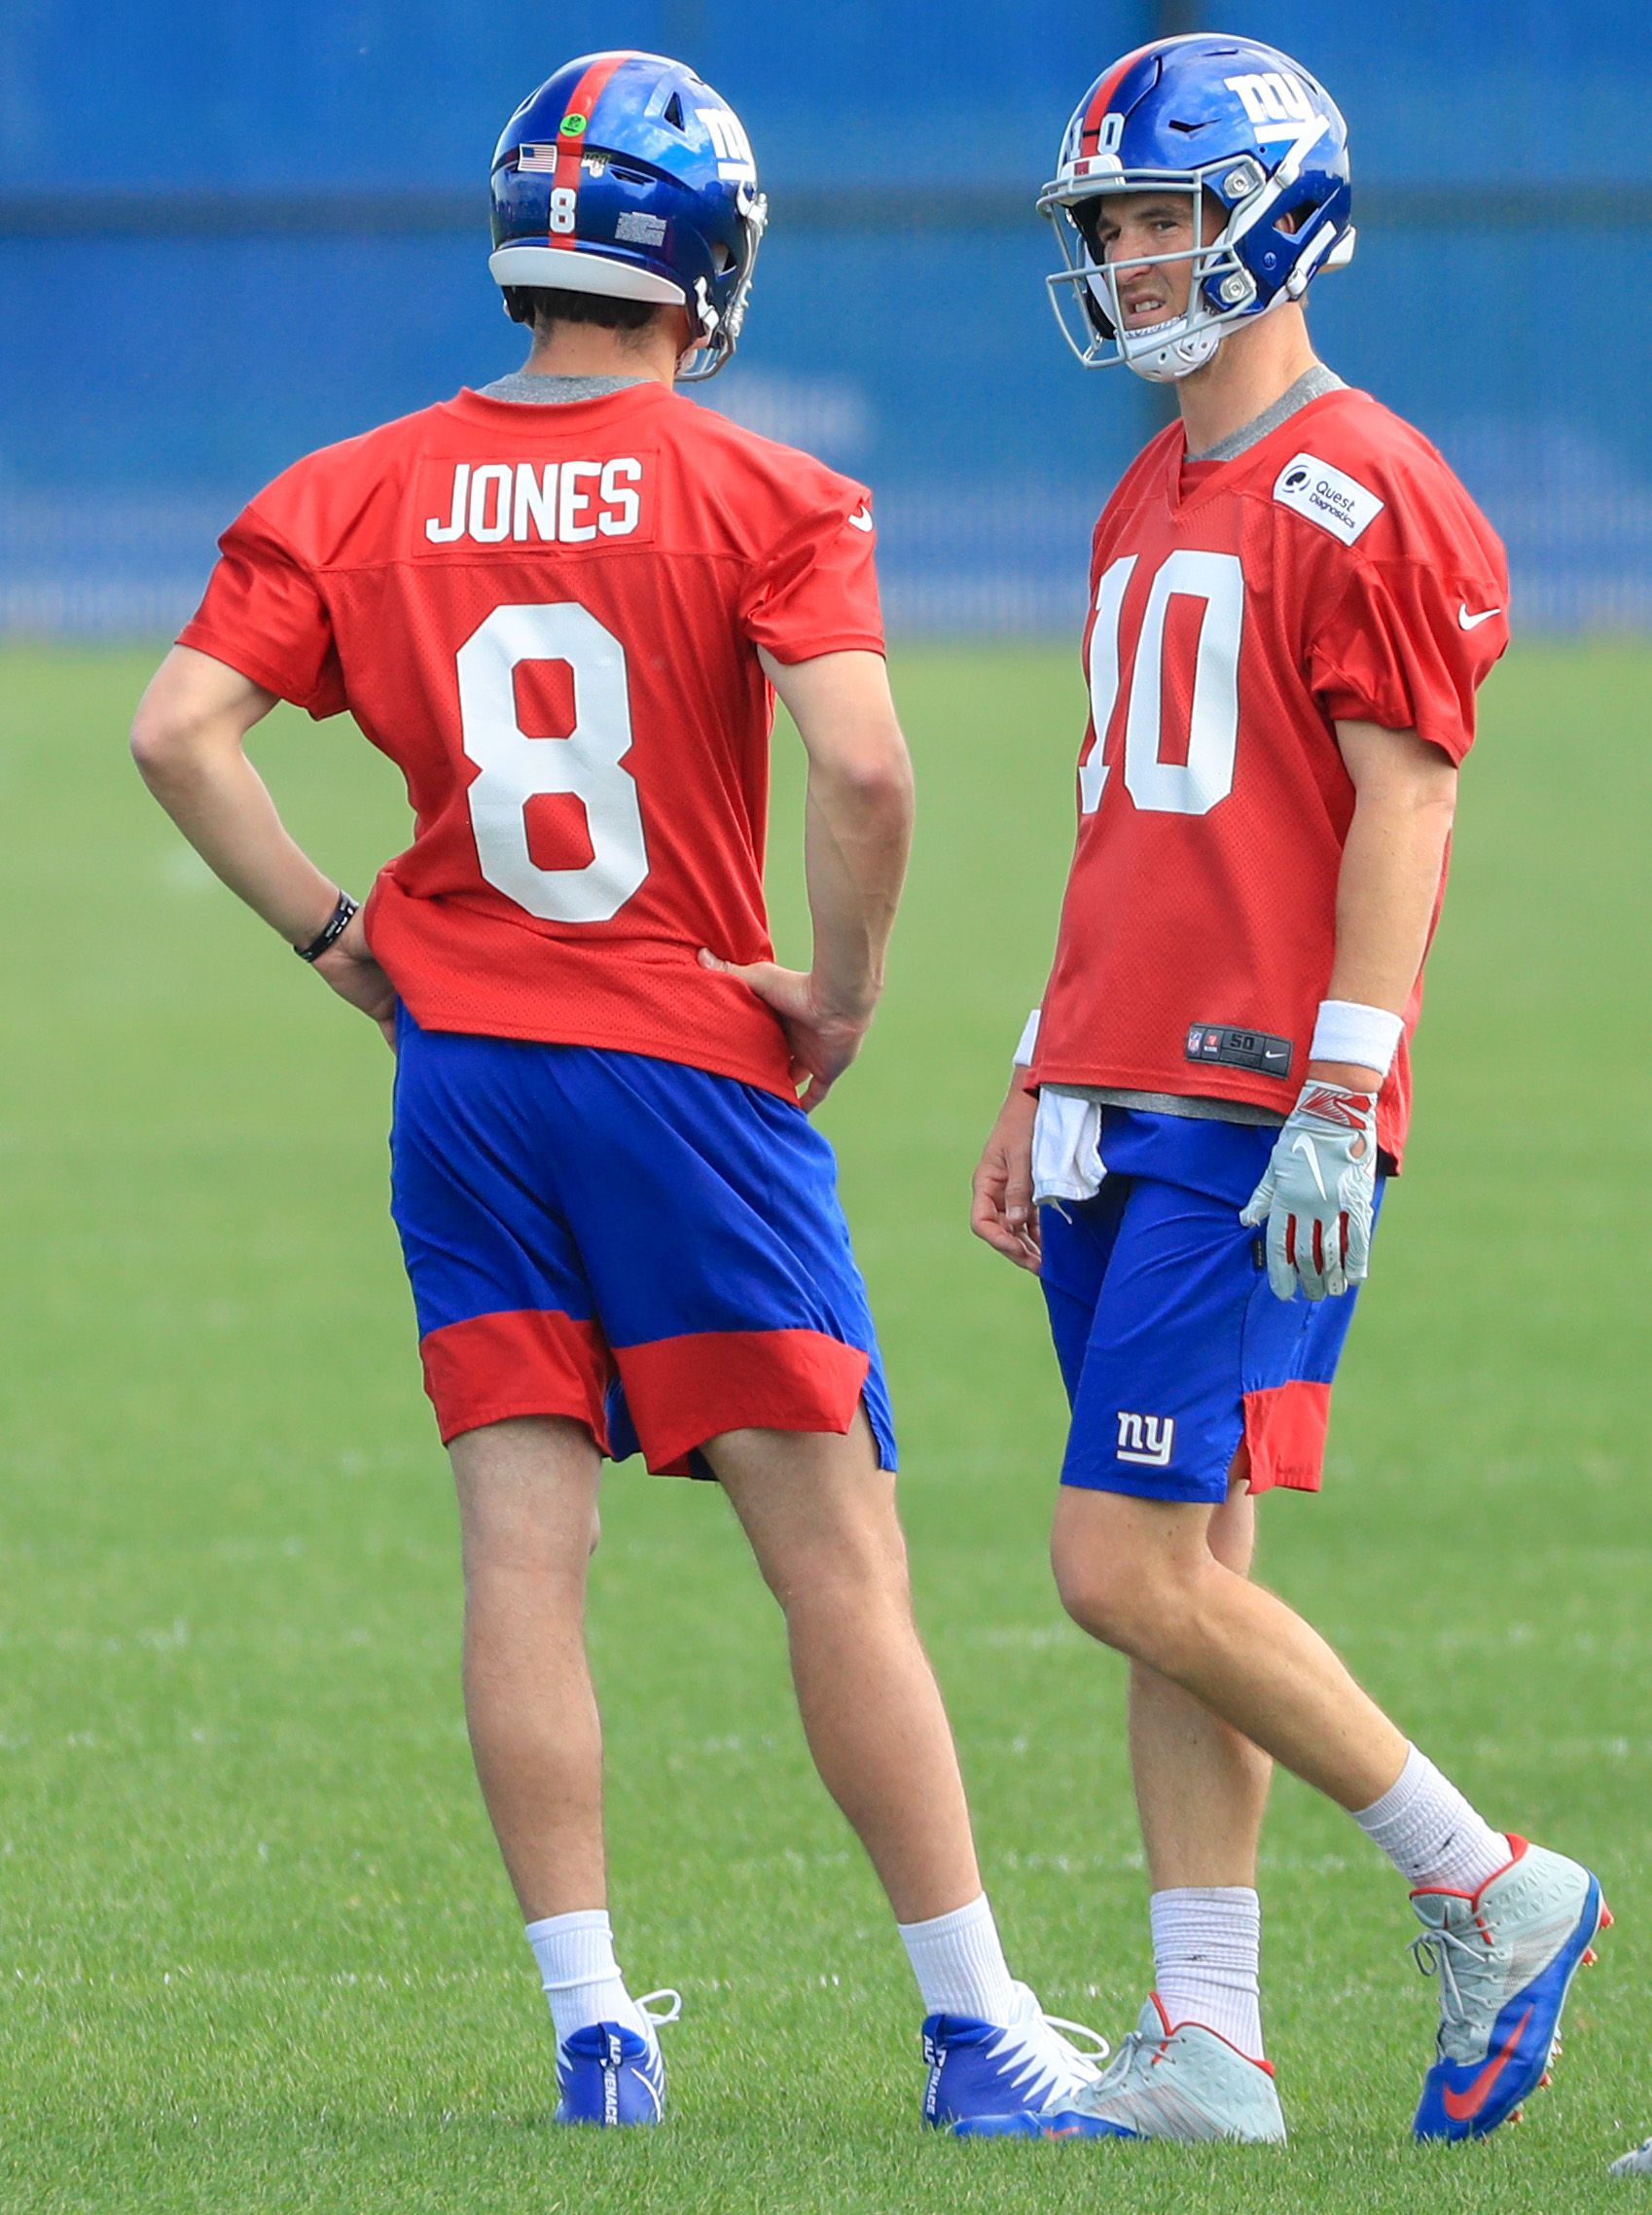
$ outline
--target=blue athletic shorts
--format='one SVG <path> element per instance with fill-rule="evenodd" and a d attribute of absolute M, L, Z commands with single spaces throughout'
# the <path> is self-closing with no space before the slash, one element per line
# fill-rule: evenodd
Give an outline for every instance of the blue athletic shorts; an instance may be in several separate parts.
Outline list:
<path fill-rule="evenodd" d="M 844 1433 L 864 1403 L 883 1468 L 897 1465 L 888 1397 L 867 1299 L 837 1196 L 833 1152 L 800 1109 L 760 1087 L 631 1053 L 422 1030 L 401 1011 L 392 1133 L 392 1208 L 413 1292 L 425 1378 L 443 1439 L 512 1416 L 562 1415 L 587 1423 L 600 1449 L 618 1460 L 640 1450 L 657 1473 L 709 1475 L 696 1449 L 727 1431 L 749 1427 Z"/>
<path fill-rule="evenodd" d="M 1219 1503 L 1227 1497 L 1231 1473 L 1248 1478 L 1250 1488 L 1319 1489 L 1331 1386 L 1358 1295 L 1281 1303 L 1268 1285 L 1261 1233 L 1239 1222 L 1277 1138 L 1276 1129 L 1110 1107 L 1103 1110 L 1100 1149 L 1107 1174 L 1095 1199 L 1041 1209 L 1044 1289 L 1055 1345 L 1072 1411 L 1062 1483 L 1173 1501 Z"/>

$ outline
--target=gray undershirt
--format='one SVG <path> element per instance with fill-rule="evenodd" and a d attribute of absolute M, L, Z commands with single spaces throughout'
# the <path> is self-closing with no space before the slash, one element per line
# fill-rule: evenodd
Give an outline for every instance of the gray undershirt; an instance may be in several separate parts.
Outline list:
<path fill-rule="evenodd" d="M 1276 1127 L 1284 1122 L 1283 1115 L 1247 1102 L 1110 1088 L 1086 1088 L 1052 1085 L 1046 1088 L 1053 1092 L 1141 1111 Z M 1187 454 L 1188 462 L 1222 462 L 1239 457 L 1278 428 L 1303 407 L 1330 392 L 1344 388 L 1344 381 L 1322 364 L 1315 363 L 1264 411 L 1203 452 Z"/>
<path fill-rule="evenodd" d="M 1204 451 L 1186 455 L 1188 462 L 1224 461 L 1239 457 L 1274 432 L 1302 408 L 1325 394 L 1345 388 L 1343 379 L 1322 364 L 1315 362 L 1269 408 Z"/>
<path fill-rule="evenodd" d="M 523 405 L 564 405 L 603 398 L 650 380 L 643 377 L 607 375 L 567 375 L 521 371 L 509 374 L 479 389 L 479 396 L 492 400 Z"/>

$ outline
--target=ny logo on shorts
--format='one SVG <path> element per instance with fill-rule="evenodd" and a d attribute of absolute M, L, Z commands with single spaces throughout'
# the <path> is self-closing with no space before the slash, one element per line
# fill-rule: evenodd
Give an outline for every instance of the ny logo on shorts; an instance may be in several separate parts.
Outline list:
<path fill-rule="evenodd" d="M 1174 1418 L 1120 1411 L 1118 1415 L 1118 1440 L 1116 1458 L 1121 1461 L 1162 1468 L 1168 1465 L 1173 1447 L 1175 1427 Z"/>

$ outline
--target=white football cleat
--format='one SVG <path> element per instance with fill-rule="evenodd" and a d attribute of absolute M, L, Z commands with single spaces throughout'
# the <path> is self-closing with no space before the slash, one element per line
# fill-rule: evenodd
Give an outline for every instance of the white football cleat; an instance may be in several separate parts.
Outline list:
<path fill-rule="evenodd" d="M 1098 2081 L 1035 2116 L 1024 2113 L 974 2117 L 955 2126 L 957 2135 L 1164 2139 L 1182 2142 L 1284 2143 L 1286 2128 L 1270 2064 L 1250 2058 L 1216 2033 L 1193 2021 L 1172 2027 L 1156 1994 L 1145 2003 L 1136 2030 L 1126 2037 L 1114 2061 Z"/>
<path fill-rule="evenodd" d="M 1620 2157 L 1609 2164 L 1608 2173 L 1615 2176 L 1652 2175 L 1652 2136 L 1637 2147 Z"/>

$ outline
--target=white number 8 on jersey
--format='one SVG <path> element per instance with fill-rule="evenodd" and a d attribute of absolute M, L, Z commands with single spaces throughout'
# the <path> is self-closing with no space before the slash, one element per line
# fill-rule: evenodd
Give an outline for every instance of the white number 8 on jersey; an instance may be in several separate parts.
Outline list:
<path fill-rule="evenodd" d="M 576 602 L 500 606 L 487 617 L 457 653 L 457 676 L 463 750 L 482 771 L 469 787 L 468 802 L 482 874 L 496 889 L 538 918 L 567 924 L 608 921 L 642 885 L 649 868 L 636 782 L 622 761 L 632 745 L 626 661 L 620 641 Z M 536 865 L 530 853 L 525 810 L 530 798 L 553 794 L 575 795 L 586 812 L 593 859 L 582 868 L 551 870 Z M 573 674 L 574 727 L 564 739 L 543 739 L 523 733 L 518 720 L 514 671 L 524 661 L 565 661 Z"/>

